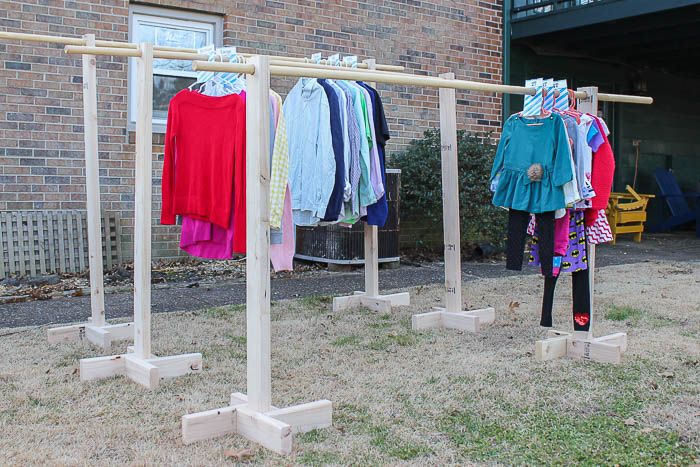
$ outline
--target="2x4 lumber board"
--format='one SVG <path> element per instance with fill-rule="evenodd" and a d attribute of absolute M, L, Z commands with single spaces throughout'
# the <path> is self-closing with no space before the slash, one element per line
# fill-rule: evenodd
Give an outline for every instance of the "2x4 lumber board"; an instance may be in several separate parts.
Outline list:
<path fill-rule="evenodd" d="M 460 312 L 455 313 L 443 310 L 441 319 L 443 327 L 449 329 L 454 329 L 472 332 L 479 332 L 481 323 L 479 315 L 471 315 L 466 313 Z"/>
<path fill-rule="evenodd" d="M 377 312 L 383 313 L 387 313 L 391 312 L 392 305 L 390 300 L 385 299 L 382 297 L 373 297 L 361 296 L 360 301 L 362 305 L 371 310 Z"/>
<path fill-rule="evenodd" d="M 47 337 L 49 344 L 55 344 L 80 340 L 85 334 L 85 330 L 86 324 L 75 324 L 73 325 L 63 326 L 47 329 Z"/>
<path fill-rule="evenodd" d="M 599 337 L 594 339 L 596 342 L 600 342 L 614 345 L 618 345 L 623 353 L 627 351 L 627 334 L 622 332 L 616 333 L 604 336 Z"/>
<path fill-rule="evenodd" d="M 537 341 L 535 345 L 535 358 L 539 361 L 546 361 L 567 356 L 567 342 L 570 336 L 566 335 L 562 336 L 552 337 L 542 340 Z"/>
<path fill-rule="evenodd" d="M 361 305 L 361 296 L 357 295 L 351 296 L 333 297 L 333 311 L 335 312 L 353 308 L 355 308 Z"/>
<path fill-rule="evenodd" d="M 377 297 L 379 293 L 378 256 L 379 252 L 378 239 L 378 227 L 365 223 L 364 228 L 364 253 L 365 293 L 371 297 Z M 363 62 L 370 70 L 376 69 L 376 61 L 373 59 L 368 59 Z M 363 301 L 363 304 L 371 309 L 377 310 L 376 305 L 383 306 L 383 304 L 375 304 L 375 308 Z M 370 81 L 369 86 L 376 86 L 376 83 Z"/>
<path fill-rule="evenodd" d="M 256 74 L 247 78 L 246 132 L 247 154 L 246 160 L 247 240 L 246 279 L 247 309 L 246 313 L 247 339 L 247 379 L 249 403 L 251 409 L 260 412 L 267 412 L 271 406 L 271 341 L 269 249 L 269 187 L 270 181 L 269 148 L 269 94 L 270 88 L 269 57 L 259 56 L 250 59 L 256 70 Z"/>
<path fill-rule="evenodd" d="M 475 316 L 479 318 L 481 324 L 491 323 L 495 321 L 495 309 L 492 307 L 489 307 L 475 310 L 463 311 L 462 314 L 467 314 L 473 316 Z"/>
<path fill-rule="evenodd" d="M 412 317 L 412 329 L 417 331 L 421 330 L 438 328 L 442 328 L 442 311 L 432 311 L 427 313 L 415 314 Z"/>
<path fill-rule="evenodd" d="M 250 440 L 262 445 L 266 448 L 283 455 L 291 453 L 292 449 L 293 434 L 291 426 L 264 413 L 258 412 L 251 408 L 249 404 L 237 408 L 235 412 L 236 422 L 236 432 Z"/>
<path fill-rule="evenodd" d="M 294 433 L 306 432 L 318 428 L 325 428 L 332 425 L 332 402 L 327 400 L 320 400 L 314 402 L 296 405 L 285 408 L 277 408 L 273 406 L 266 415 L 270 416 L 290 425 Z M 249 403 L 247 395 L 238 392 L 231 394 L 230 401 L 230 406 L 237 406 Z"/>
<path fill-rule="evenodd" d="M 190 444 L 195 442 L 223 436 L 236 432 L 236 406 L 232 405 L 227 407 L 205 411 L 197 413 L 184 415 L 181 420 L 181 425 L 182 439 L 184 444 Z"/>
<path fill-rule="evenodd" d="M 385 295 L 381 295 L 380 298 L 390 301 L 392 306 L 410 306 L 410 294 L 407 292 L 400 292 L 402 293 L 389 294 Z"/>
<path fill-rule="evenodd" d="M 104 329 L 105 328 L 89 325 L 85 327 L 85 336 L 90 342 L 99 347 L 103 349 L 107 349 L 111 347 L 112 341 L 110 333 Z"/>
<path fill-rule="evenodd" d="M 160 380 L 160 373 L 158 367 L 148 360 L 139 358 L 136 354 L 127 354 L 122 356 L 125 361 L 126 376 L 135 382 L 149 389 L 154 389 L 158 387 Z"/>
<path fill-rule="evenodd" d="M 132 340 L 134 335 L 134 329 L 133 322 L 127 322 L 129 323 L 124 323 L 108 325 L 102 326 L 102 329 L 110 333 L 111 339 L 113 341 L 128 340 Z"/>
<path fill-rule="evenodd" d="M 114 355 L 108 356 L 80 359 L 80 377 L 81 381 L 88 381 L 108 378 L 114 376 L 126 374 L 126 362 L 124 356 L 120 355 Z"/>
<path fill-rule="evenodd" d="M 91 309 L 92 323 L 96 326 L 102 326 L 105 322 L 105 313 L 103 289 L 103 272 L 102 239 L 99 175 L 98 132 L 96 57 L 91 55 L 82 55 L 84 132 L 86 195 L 88 246 L 88 258 L 91 294 Z M 87 34 L 82 37 L 86 45 L 95 46 L 95 34 Z M 81 247 L 81 259 L 83 251 Z"/>
<path fill-rule="evenodd" d="M 599 96 L 597 87 L 582 87 L 577 89 L 578 92 L 582 92 L 587 95 L 584 99 L 579 98 L 578 109 L 582 112 L 594 115 L 598 115 L 598 106 Z M 595 244 L 588 244 L 588 251 L 589 284 L 590 304 L 590 318 L 589 331 L 593 332 L 594 316 L 594 294 L 595 272 Z"/>
<path fill-rule="evenodd" d="M 293 433 L 301 433 L 310 431 L 314 429 L 326 428 L 332 426 L 332 402 L 327 400 L 317 401 L 293 406 L 285 408 L 272 410 L 265 415 L 276 419 L 291 426 Z"/>
<path fill-rule="evenodd" d="M 570 357 L 591 360 L 603 363 L 612 363 L 617 364 L 621 363 L 622 351 L 621 346 L 607 343 L 587 340 L 585 341 L 573 339 L 569 339 L 567 347 L 567 355 Z"/>
<path fill-rule="evenodd" d="M 461 289 L 461 264 L 459 206 L 458 151 L 456 113 L 456 94 L 454 89 L 439 88 L 439 104 L 440 124 L 443 218 L 445 266 L 445 305 L 446 311 L 454 313 L 461 311 L 462 300 Z M 439 76 L 446 80 L 454 80 L 454 73 L 446 73 Z"/>
<path fill-rule="evenodd" d="M 138 88 L 136 134 L 135 191 L 134 264 L 134 291 L 135 355 L 143 360 L 151 355 L 151 226 L 152 164 L 152 136 L 153 52 L 152 45 L 144 43 L 141 46 L 142 57 L 138 60 Z"/>
<path fill-rule="evenodd" d="M 202 370 L 202 353 L 190 353 L 185 354 L 152 358 L 145 361 L 158 368 L 158 374 L 160 378 L 172 378 L 192 373 L 196 373 Z"/>
<path fill-rule="evenodd" d="M 365 223 L 364 230 L 364 246 L 365 290 L 366 294 L 373 297 L 379 295 L 378 260 L 378 227 L 371 225 Z"/>

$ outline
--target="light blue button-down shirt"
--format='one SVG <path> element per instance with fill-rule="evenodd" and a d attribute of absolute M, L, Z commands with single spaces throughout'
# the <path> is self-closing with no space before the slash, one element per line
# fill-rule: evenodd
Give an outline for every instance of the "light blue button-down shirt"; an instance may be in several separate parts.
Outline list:
<path fill-rule="evenodd" d="M 283 111 L 287 126 L 290 164 L 289 177 L 289 184 L 292 196 L 292 207 L 295 225 L 316 225 L 324 216 L 334 187 L 336 166 L 332 143 L 330 120 L 330 106 L 323 88 L 313 78 L 301 78 L 287 96 L 283 105 Z"/>

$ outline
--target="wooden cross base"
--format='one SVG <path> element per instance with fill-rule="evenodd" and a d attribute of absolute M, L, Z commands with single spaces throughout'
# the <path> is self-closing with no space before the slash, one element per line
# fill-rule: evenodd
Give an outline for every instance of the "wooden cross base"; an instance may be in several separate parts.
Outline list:
<path fill-rule="evenodd" d="M 171 378 L 191 373 L 199 373 L 202 369 L 202 355 L 198 353 L 161 357 L 141 358 L 132 353 L 118 355 L 80 359 L 80 375 L 81 381 L 87 381 L 101 379 L 119 375 L 123 375 L 149 389 L 157 388 L 161 378 Z"/>
<path fill-rule="evenodd" d="M 333 298 L 333 311 L 335 312 L 357 307 L 362 306 L 374 311 L 387 313 L 391 312 L 391 308 L 395 306 L 406 306 L 410 305 L 410 296 L 408 292 L 385 295 L 369 296 L 364 292 L 355 291 L 353 295 L 337 297 Z"/>
<path fill-rule="evenodd" d="M 185 444 L 221 436 L 232 433 L 236 433 L 277 453 L 285 455 L 292 452 L 293 433 L 307 432 L 314 429 L 330 427 L 332 423 L 332 403 L 326 399 L 281 409 L 272 407 L 270 411 L 264 413 L 253 410 L 248 404 L 247 395 L 233 392 L 229 406 L 217 409 L 182 416 L 182 437 Z"/>
<path fill-rule="evenodd" d="M 576 332 L 572 333 L 553 330 L 548 330 L 546 339 L 537 341 L 535 349 L 535 356 L 538 361 L 545 361 L 566 356 L 578 359 L 592 360 L 598 362 L 619 364 L 627 347 L 627 333 L 616 333 L 593 339 L 588 332 Z"/>
<path fill-rule="evenodd" d="M 90 319 L 87 323 L 83 323 L 59 327 L 48 329 L 47 333 L 48 341 L 51 344 L 86 340 L 104 350 L 108 350 L 115 341 L 133 340 L 134 334 L 133 322 L 112 325 L 94 326 Z"/>
<path fill-rule="evenodd" d="M 436 307 L 430 312 L 412 315 L 412 329 L 416 331 L 428 329 L 457 329 L 472 332 L 479 332 L 482 324 L 492 323 L 495 319 L 495 309 L 491 307 L 477 310 L 456 312 L 448 312 L 445 308 Z"/>

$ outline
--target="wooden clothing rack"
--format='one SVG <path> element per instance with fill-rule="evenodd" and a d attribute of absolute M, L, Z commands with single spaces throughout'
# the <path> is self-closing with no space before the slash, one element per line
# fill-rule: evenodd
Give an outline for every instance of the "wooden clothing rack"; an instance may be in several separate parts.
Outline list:
<path fill-rule="evenodd" d="M 246 279 L 247 301 L 246 321 L 247 333 L 247 394 L 231 393 L 229 406 L 181 417 L 183 441 L 188 443 L 230 433 L 238 433 L 281 454 L 291 453 L 293 433 L 330 426 L 332 422 L 332 403 L 327 399 L 282 409 L 272 406 L 271 387 L 271 352 L 269 234 L 269 96 L 271 76 L 329 78 L 439 88 L 445 240 L 445 307 L 413 316 L 413 328 L 420 329 L 439 327 L 478 330 L 481 324 L 494 320 L 493 308 L 467 312 L 461 310 L 461 268 L 457 171 L 456 90 L 534 95 L 536 89 L 517 86 L 489 84 L 455 79 L 452 73 L 434 77 L 402 74 L 390 69 L 383 70 L 371 61 L 366 61 L 366 69 L 353 70 L 306 63 L 302 61 L 259 55 L 242 64 L 194 61 L 193 70 L 236 72 L 247 74 L 246 138 L 247 150 L 246 185 L 247 207 L 247 266 Z M 192 59 L 193 53 L 154 48 L 151 44 L 102 47 L 84 42 L 68 45 L 65 52 L 91 57 L 104 55 L 136 57 L 139 69 L 137 85 L 139 89 L 136 132 L 135 277 L 134 350 L 127 354 L 81 360 L 81 379 L 91 379 L 123 374 L 147 387 L 156 387 L 159 379 L 201 370 L 201 354 L 189 354 L 170 357 L 153 357 L 150 352 L 150 261 L 152 126 L 151 116 L 152 64 L 153 58 Z M 376 228 L 365 233 L 365 242 L 369 244 L 365 293 L 359 295 L 359 304 L 385 310 L 390 305 L 407 303 L 407 297 L 379 296 L 376 268 Z M 581 88 L 575 94 L 581 103 L 603 101 L 651 104 L 652 98 L 597 93 L 597 88 Z M 588 336 L 560 334 L 552 337 L 560 348 L 565 341 L 568 356 L 591 358 L 591 354 L 568 352 L 568 346 L 579 348 L 578 342 L 584 342 L 590 348 L 594 341 Z M 341 297 L 339 307 L 348 306 L 348 301 L 358 305 L 357 296 Z M 100 196 L 93 188 L 92 196 Z"/>
<path fill-rule="evenodd" d="M 51 328 L 47 331 L 48 341 L 53 344 L 84 339 L 104 350 L 111 348 L 112 343 L 123 340 L 134 340 L 134 323 L 106 324 L 103 288 L 103 265 L 101 259 L 101 241 L 99 167 L 97 129 L 97 84 L 95 55 L 83 54 L 83 83 L 84 129 L 86 172 L 86 190 L 88 225 L 89 269 L 91 293 L 91 316 L 87 322 Z M 69 46 L 101 47 L 99 55 L 128 56 L 139 57 L 138 44 L 112 41 L 96 40 L 94 34 L 87 34 L 80 38 L 7 32 L 0 31 L 0 39 L 63 44 Z M 377 298 L 375 302 L 365 297 L 348 297 L 353 300 L 339 303 L 358 305 L 360 301 L 375 309 L 374 305 L 382 299 L 378 297 L 378 248 L 377 227 L 365 225 L 365 247 L 368 252 L 365 269 L 368 295 Z M 199 53 L 194 49 L 153 46 L 154 58 L 185 60 L 208 60 L 208 55 Z M 338 68 L 324 64 L 309 63 L 307 59 L 302 57 L 270 56 L 274 63 L 281 65 L 293 65 L 303 68 Z M 403 66 L 379 64 L 372 59 L 356 65 L 358 70 L 371 68 L 380 71 L 400 72 L 404 70 Z M 409 305 L 408 293 L 389 296 L 393 305 Z M 71 48 L 67 47 L 67 53 L 75 53 Z M 252 57 L 250 53 L 242 53 L 247 57 Z"/>

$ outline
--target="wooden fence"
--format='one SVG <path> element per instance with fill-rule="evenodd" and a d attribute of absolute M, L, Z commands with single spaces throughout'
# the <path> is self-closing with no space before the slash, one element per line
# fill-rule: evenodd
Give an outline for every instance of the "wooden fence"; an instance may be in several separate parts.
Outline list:
<path fill-rule="evenodd" d="M 75 273 L 87 270 L 88 265 L 87 216 L 85 211 L 70 210 L 66 211 L 21 211 L 0 213 L 0 278 L 12 276 L 36 276 L 44 274 Z M 102 222 L 102 244 L 104 265 L 108 269 L 122 261 L 120 222 L 117 212 L 103 213 Z"/>

